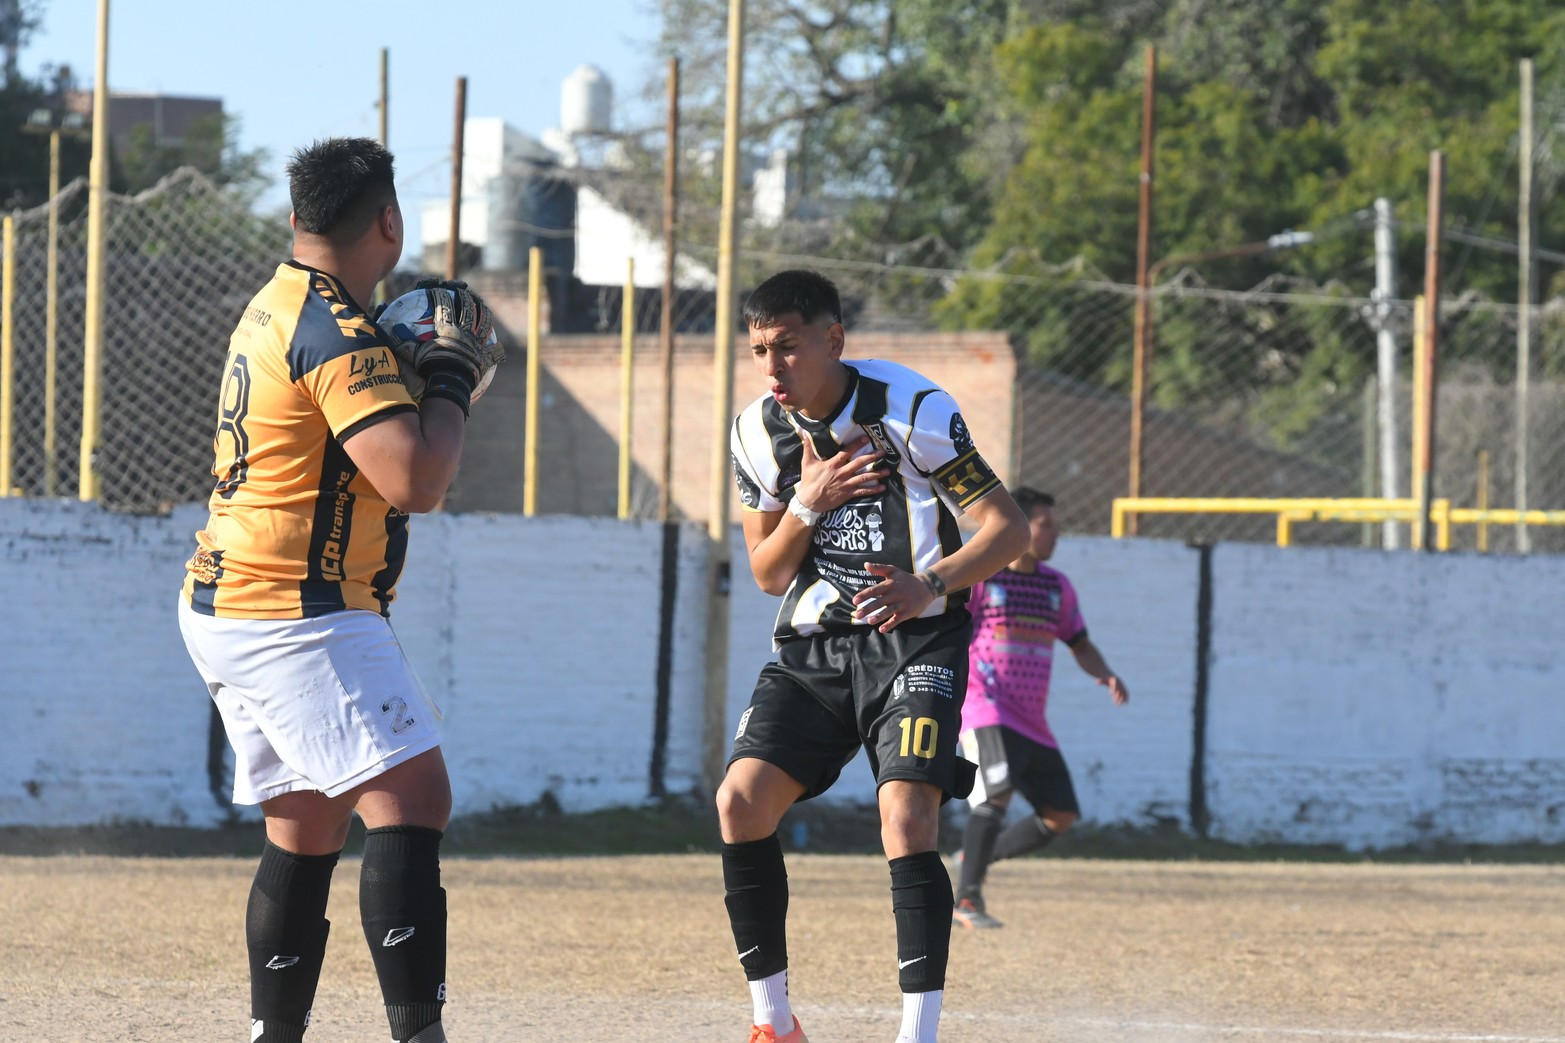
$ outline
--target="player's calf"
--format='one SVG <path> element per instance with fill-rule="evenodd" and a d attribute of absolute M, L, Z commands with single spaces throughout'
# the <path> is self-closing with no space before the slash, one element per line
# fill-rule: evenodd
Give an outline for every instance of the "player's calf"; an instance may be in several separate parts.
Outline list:
<path fill-rule="evenodd" d="M 396 1043 L 443 1043 L 445 1036 L 439 1024 L 446 991 L 446 894 L 440 883 L 438 852 L 442 834 L 439 830 L 414 826 L 392 826 L 367 830 L 361 871 L 360 906 L 363 929 L 379 979 L 389 1024 Z"/>
<path fill-rule="evenodd" d="M 256 1043 L 299 1043 L 307 1026 L 321 971 L 330 924 L 324 917 L 333 870 L 338 860 L 338 853 L 315 856 L 293 854 L 268 841 L 265 846 L 247 904 L 246 936 L 250 962 L 252 1039 Z"/>

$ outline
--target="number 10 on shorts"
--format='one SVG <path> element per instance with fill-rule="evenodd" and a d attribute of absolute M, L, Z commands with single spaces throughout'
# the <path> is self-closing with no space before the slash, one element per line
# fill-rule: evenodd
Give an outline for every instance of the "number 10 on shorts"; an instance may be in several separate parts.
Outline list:
<path fill-rule="evenodd" d="M 935 719 L 927 717 L 903 717 L 898 724 L 902 733 L 900 754 L 905 757 L 910 756 L 931 760 L 935 755 L 938 736 L 938 723 Z"/>

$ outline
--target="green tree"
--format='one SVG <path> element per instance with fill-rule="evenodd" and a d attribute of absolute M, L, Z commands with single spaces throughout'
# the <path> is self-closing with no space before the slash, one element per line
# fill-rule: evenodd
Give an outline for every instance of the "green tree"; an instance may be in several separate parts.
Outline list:
<path fill-rule="evenodd" d="M 230 189 L 247 201 L 253 201 L 268 185 L 263 170 L 267 155 L 264 149 L 244 150 L 238 146 L 239 120 L 225 113 L 193 118 L 182 141 L 175 146 L 156 143 L 151 125 L 143 124 L 132 128 L 110 166 L 115 191 L 138 192 L 150 187 L 181 167 L 194 167 L 220 186 Z"/>

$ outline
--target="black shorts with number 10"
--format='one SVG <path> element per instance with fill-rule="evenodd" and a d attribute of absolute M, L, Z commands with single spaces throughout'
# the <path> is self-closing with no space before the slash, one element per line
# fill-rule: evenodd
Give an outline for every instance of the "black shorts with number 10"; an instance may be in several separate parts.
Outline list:
<path fill-rule="evenodd" d="M 895 779 L 930 782 L 944 791 L 944 799 L 965 797 L 972 788 L 975 766 L 958 755 L 961 704 L 966 692 L 971 619 L 964 609 L 934 617 L 909 620 L 886 635 L 867 625 L 784 641 L 776 660 L 762 669 L 748 709 L 741 716 L 729 762 L 754 757 L 779 767 L 807 787 L 801 801 L 826 792 L 863 745 L 878 785 Z"/>

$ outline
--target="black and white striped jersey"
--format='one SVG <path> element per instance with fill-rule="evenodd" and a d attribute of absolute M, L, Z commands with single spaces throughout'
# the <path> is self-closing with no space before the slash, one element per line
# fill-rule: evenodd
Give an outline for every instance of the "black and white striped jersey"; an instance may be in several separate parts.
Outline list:
<path fill-rule="evenodd" d="M 814 529 L 812 544 L 782 602 L 774 631 L 775 641 L 865 624 L 852 618 L 854 594 L 879 581 L 864 565 L 879 562 L 913 573 L 928 568 L 962 546 L 956 516 L 1001 484 L 977 450 L 954 400 L 930 380 L 901 365 L 878 360 L 856 360 L 847 364 L 851 380 L 846 396 L 829 417 L 817 420 L 783 409 L 769 393 L 749 405 L 735 420 L 730 438 L 736 478 L 745 509 L 762 512 L 783 511 L 801 477 L 802 437 L 811 437 L 817 455 L 827 459 L 864 435 L 882 452 L 887 472 L 884 491 L 854 500 L 824 514 Z M 964 605 L 965 591 L 935 599 L 921 615 L 936 616 Z"/>

